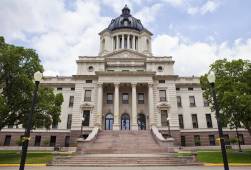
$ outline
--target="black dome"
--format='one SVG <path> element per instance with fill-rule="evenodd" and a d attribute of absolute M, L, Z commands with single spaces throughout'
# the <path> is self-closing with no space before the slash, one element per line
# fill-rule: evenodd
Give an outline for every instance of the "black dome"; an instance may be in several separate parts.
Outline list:
<path fill-rule="evenodd" d="M 121 29 L 125 28 L 132 29 L 136 30 L 141 31 L 144 29 L 142 24 L 140 20 L 131 16 L 130 11 L 126 4 L 125 6 L 122 10 L 122 14 L 118 17 L 112 20 L 108 27 L 108 30 L 112 31 L 117 29 Z"/>

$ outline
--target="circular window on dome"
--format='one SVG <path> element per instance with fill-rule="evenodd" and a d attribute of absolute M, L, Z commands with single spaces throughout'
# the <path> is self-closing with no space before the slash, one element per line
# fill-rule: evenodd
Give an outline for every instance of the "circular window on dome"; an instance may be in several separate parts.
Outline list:
<path fill-rule="evenodd" d="M 91 72 L 95 69 L 94 68 L 93 66 L 89 66 L 88 69 L 89 72 Z"/>
<path fill-rule="evenodd" d="M 158 71 L 161 72 L 163 71 L 163 67 L 162 66 L 158 66 Z"/>

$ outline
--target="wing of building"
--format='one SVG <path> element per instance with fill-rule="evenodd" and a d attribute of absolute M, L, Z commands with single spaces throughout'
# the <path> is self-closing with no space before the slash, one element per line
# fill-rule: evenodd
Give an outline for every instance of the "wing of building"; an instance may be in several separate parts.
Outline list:
<path fill-rule="evenodd" d="M 173 57 L 169 56 L 154 56 L 151 49 L 152 37 L 153 34 L 143 26 L 140 20 L 132 16 L 129 9 L 126 5 L 122 10 L 121 15 L 116 18 L 111 20 L 109 26 L 99 33 L 100 39 L 100 49 L 97 56 L 80 56 L 76 62 L 77 66 L 76 74 L 69 77 L 45 77 L 41 85 L 54 88 L 56 93 L 62 93 L 64 98 L 62 106 L 61 121 L 57 126 L 53 126 L 50 130 L 40 129 L 33 130 L 31 142 L 35 145 L 45 145 L 45 140 L 49 141 L 50 145 L 60 144 L 62 146 L 68 146 L 75 143 L 81 132 L 85 138 L 96 127 L 102 130 L 119 131 L 127 130 L 132 131 L 151 130 L 155 126 L 164 137 L 170 134 L 175 140 L 175 144 L 184 146 L 205 145 L 215 145 L 217 136 L 217 125 L 214 112 L 212 113 L 207 103 L 203 98 L 203 91 L 200 86 L 199 77 L 183 77 L 175 74 L 173 68 L 175 62 Z M 6 127 L 1 133 L 1 143 L 7 145 L 15 145 L 15 141 L 22 135 L 23 129 Z M 251 144 L 251 140 L 248 134 L 244 129 L 240 129 L 240 137 L 243 144 Z M 228 143 L 230 138 L 236 136 L 235 132 L 226 128 L 225 136 Z"/>

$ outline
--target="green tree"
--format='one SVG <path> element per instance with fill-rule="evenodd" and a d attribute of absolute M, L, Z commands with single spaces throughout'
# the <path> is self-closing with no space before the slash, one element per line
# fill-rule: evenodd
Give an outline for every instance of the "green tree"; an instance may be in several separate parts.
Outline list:
<path fill-rule="evenodd" d="M 16 46 L 5 43 L 4 38 L 0 36 L 0 130 L 7 125 L 18 125 L 22 124 L 26 126 L 27 115 L 30 113 L 32 96 L 35 85 L 33 81 L 33 76 L 36 71 L 43 71 L 43 68 L 41 64 L 38 56 L 34 50 Z M 58 123 L 60 120 L 59 116 L 61 111 L 61 105 L 63 101 L 63 97 L 62 94 L 54 94 L 52 89 L 43 87 L 40 87 L 38 95 L 38 102 L 36 106 L 35 111 L 33 115 L 33 128 L 40 127 L 44 127 L 49 128 L 52 123 Z"/>
<path fill-rule="evenodd" d="M 216 80 L 215 85 L 217 93 L 217 98 L 220 108 L 220 116 L 223 124 L 229 124 L 231 128 L 239 128 L 243 125 L 249 132 L 251 135 L 251 65 L 250 61 L 246 60 L 240 60 L 242 59 L 229 61 L 225 59 L 221 60 L 217 60 L 210 66 L 210 70 L 214 71 L 216 76 Z M 213 105 L 212 97 L 211 95 L 210 86 L 207 80 L 207 73 L 206 75 L 201 76 L 200 80 L 202 88 L 204 91 L 203 95 L 208 101 L 212 105 L 211 109 L 214 110 Z"/>

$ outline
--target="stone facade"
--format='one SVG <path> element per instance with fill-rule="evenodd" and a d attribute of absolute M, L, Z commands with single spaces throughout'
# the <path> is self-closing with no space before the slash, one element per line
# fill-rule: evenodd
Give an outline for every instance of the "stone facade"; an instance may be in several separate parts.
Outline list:
<path fill-rule="evenodd" d="M 186 146 L 195 146 L 195 138 L 201 140 L 196 144 L 205 145 L 209 145 L 209 135 L 214 135 L 215 141 L 217 137 L 217 123 L 215 117 L 215 113 L 211 112 L 210 107 L 204 102 L 202 94 L 203 92 L 200 86 L 199 77 L 182 77 L 175 74 L 173 69 L 174 61 L 171 56 L 153 56 L 151 50 L 151 39 L 152 33 L 140 25 L 140 21 L 132 17 L 126 7 L 120 17 L 112 21 L 108 28 L 99 33 L 100 37 L 100 50 L 98 56 L 79 56 L 77 62 L 77 70 L 76 74 L 69 77 L 58 76 L 56 77 L 45 77 L 40 85 L 55 88 L 55 93 L 62 93 L 64 98 L 61 115 L 61 122 L 51 130 L 39 129 L 32 131 L 31 143 L 35 143 L 35 136 L 41 136 L 41 145 L 47 145 L 42 141 L 50 140 L 51 136 L 56 136 L 56 143 L 65 147 L 65 141 L 69 140 L 70 144 L 74 146 L 81 132 L 86 136 L 90 133 L 93 128 L 98 126 L 102 130 L 150 130 L 152 126 L 156 126 L 164 136 L 168 134 L 170 129 L 172 135 L 175 139 L 176 145 L 184 145 L 184 138 Z M 15 143 L 23 132 L 22 128 L 6 128 L 0 132 L 0 145 L 15 145 Z M 245 129 L 238 129 L 243 136 L 245 144 L 251 144 L 251 138 Z M 229 129 L 225 129 L 225 133 L 229 135 L 230 138 L 235 136 L 235 132 Z M 114 24 L 118 19 L 123 26 Z M 9 143 L 5 136 L 11 136 L 11 140 Z"/>

